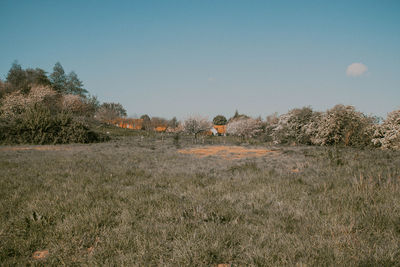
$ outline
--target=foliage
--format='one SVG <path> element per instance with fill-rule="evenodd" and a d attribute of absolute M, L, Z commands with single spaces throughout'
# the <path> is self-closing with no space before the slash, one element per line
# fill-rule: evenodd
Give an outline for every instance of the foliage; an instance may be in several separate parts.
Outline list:
<path fill-rule="evenodd" d="M 3 86 L 5 91 L 12 92 L 19 91 L 23 93 L 29 93 L 30 88 L 33 86 L 49 86 L 51 83 L 47 76 L 45 71 L 39 68 L 34 69 L 30 68 L 26 69 L 27 70 L 22 69 L 21 65 L 15 61 L 12 65 L 8 73 L 6 78 L 6 82 Z"/>
<path fill-rule="evenodd" d="M 96 113 L 96 119 L 105 122 L 111 121 L 117 118 L 124 117 L 128 116 L 127 115 L 126 111 L 120 103 L 103 103 L 99 108 Z"/>
<path fill-rule="evenodd" d="M 62 94 L 71 94 L 78 95 L 84 97 L 88 92 L 87 90 L 83 88 L 83 84 L 82 82 L 74 71 L 71 71 L 67 76 L 62 66 L 58 61 L 54 66 L 53 71 L 50 75 L 50 80 L 53 87 L 56 91 Z"/>
<path fill-rule="evenodd" d="M 33 86 L 28 94 L 24 94 L 19 91 L 16 91 L 6 95 L 1 101 L 0 110 L 0 117 L 7 118 L 11 118 L 24 112 L 28 108 L 38 103 L 42 104 L 53 110 L 58 110 L 60 96 L 52 89 L 48 86 Z"/>
<path fill-rule="evenodd" d="M 7 120 L 3 119 L 0 125 L 2 134 L 0 142 L 18 144 L 55 144 L 78 143 L 86 143 L 102 141 L 102 138 L 96 133 L 90 130 L 87 126 L 80 122 L 74 120 L 72 114 L 62 112 L 53 115 L 49 108 L 43 105 L 37 103 L 23 111 L 23 112 Z"/>
<path fill-rule="evenodd" d="M 189 134 L 193 134 L 196 138 L 199 133 L 207 131 L 211 128 L 211 124 L 206 117 L 198 116 L 191 116 L 187 118 L 186 118 L 183 123 L 183 131 Z"/>
<path fill-rule="evenodd" d="M 250 117 L 244 114 L 241 114 L 237 111 L 239 110 L 236 110 L 234 116 L 229 119 L 228 122 L 230 122 L 234 120 L 243 119 L 245 119 L 250 118 Z"/>
<path fill-rule="evenodd" d="M 315 112 L 309 107 L 304 107 L 300 109 L 292 109 L 287 113 L 280 116 L 275 121 L 273 117 L 270 117 L 270 124 L 274 124 L 273 129 L 271 132 L 271 137 L 275 143 L 290 143 L 294 142 L 298 144 L 305 144 L 310 145 L 314 133 L 315 135 L 315 128 L 317 124 L 319 119 L 320 113 Z"/>
<path fill-rule="evenodd" d="M 246 118 L 240 117 L 240 118 L 230 121 L 227 125 L 226 130 L 227 134 L 239 136 L 244 137 L 253 137 L 260 133 L 262 129 L 261 121 L 251 118 Z"/>
<path fill-rule="evenodd" d="M 66 94 L 70 94 L 77 95 L 84 97 L 88 92 L 87 90 L 83 88 L 83 84 L 81 80 L 80 81 L 77 75 L 74 71 L 71 71 L 66 78 L 65 91 Z"/>
<path fill-rule="evenodd" d="M 213 122 L 214 125 L 225 125 L 227 124 L 227 120 L 225 116 L 221 115 L 216 115 L 218 116 L 214 117 Z"/>
<path fill-rule="evenodd" d="M 376 127 L 374 134 L 373 143 L 383 149 L 395 149 L 400 150 L 400 110 L 396 110 L 389 113 L 385 121 L 380 125 Z"/>
<path fill-rule="evenodd" d="M 58 61 L 53 68 L 53 72 L 50 75 L 50 80 L 55 91 L 62 94 L 66 93 L 66 89 L 67 79 L 65 72 L 62 66 Z"/>
<path fill-rule="evenodd" d="M 168 128 L 174 129 L 178 127 L 179 123 L 176 117 L 173 117 L 172 119 L 168 121 Z"/>
<path fill-rule="evenodd" d="M 152 126 L 151 125 L 151 119 L 149 115 L 145 114 L 139 118 L 143 120 L 142 127 L 143 130 L 151 130 Z"/>
<path fill-rule="evenodd" d="M 372 137 L 374 130 L 375 122 L 375 118 L 369 117 L 358 111 L 352 106 L 336 105 L 336 106 L 322 114 L 321 118 L 318 123 L 315 136 L 312 139 L 312 143 L 320 145 L 340 145 L 362 147 L 372 145 Z"/>
<path fill-rule="evenodd" d="M 68 94 L 63 96 L 62 97 L 62 110 L 73 113 L 74 115 L 90 117 L 93 117 L 98 107 L 98 102 L 96 97 L 84 97 L 77 95 L 72 94 Z"/>
<path fill-rule="evenodd" d="M 151 126 L 152 130 L 153 129 L 160 126 L 167 127 L 168 125 L 168 120 L 164 118 L 158 117 L 152 117 L 150 122 Z"/>

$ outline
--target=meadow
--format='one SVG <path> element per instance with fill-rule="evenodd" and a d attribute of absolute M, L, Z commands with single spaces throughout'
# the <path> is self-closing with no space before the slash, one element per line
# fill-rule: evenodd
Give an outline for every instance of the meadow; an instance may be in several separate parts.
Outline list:
<path fill-rule="evenodd" d="M 304 146 L 275 146 L 256 139 L 249 141 L 226 137 L 207 137 L 194 143 L 192 137 L 131 131 L 123 129 L 106 129 L 113 137 L 111 141 L 103 143 L 44 146 L 0 146 L 0 265 L 102 265 L 125 266 L 214 266 L 218 264 L 229 264 L 233 266 L 306 266 L 400 266 L 400 152 L 342 147 Z M 237 150 L 256 149 L 271 152 L 252 155 L 202 155 L 186 152 L 193 148 L 204 149 L 214 146 L 231 146 Z"/>

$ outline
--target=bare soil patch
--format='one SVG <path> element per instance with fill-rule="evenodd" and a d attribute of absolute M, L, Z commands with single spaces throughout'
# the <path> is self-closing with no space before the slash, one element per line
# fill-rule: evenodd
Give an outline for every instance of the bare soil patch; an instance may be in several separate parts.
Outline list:
<path fill-rule="evenodd" d="M 245 158 L 250 157 L 261 157 L 266 155 L 270 153 L 276 153 L 276 150 L 272 150 L 252 148 L 248 148 L 237 146 L 204 146 L 204 147 L 185 149 L 178 150 L 179 153 L 186 154 L 191 154 L 201 158 L 209 156 L 217 156 L 228 160 Z"/>

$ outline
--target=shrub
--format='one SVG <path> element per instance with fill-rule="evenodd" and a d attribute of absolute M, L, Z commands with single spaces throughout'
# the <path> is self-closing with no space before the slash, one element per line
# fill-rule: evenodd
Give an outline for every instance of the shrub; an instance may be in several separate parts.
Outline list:
<path fill-rule="evenodd" d="M 62 96 L 61 102 L 62 110 L 67 112 L 71 112 L 75 115 L 89 117 L 93 117 L 98 107 L 98 102 L 96 98 L 97 97 L 83 97 L 79 95 L 70 94 Z"/>
<path fill-rule="evenodd" d="M 400 150 L 400 110 L 396 110 L 388 114 L 387 118 L 382 124 L 376 127 L 374 134 L 373 143 L 377 146 L 381 147 L 383 149 L 393 149 Z"/>
<path fill-rule="evenodd" d="M 24 94 L 18 91 L 13 92 L 7 95 L 2 99 L 0 109 L 0 115 L 4 118 L 11 118 L 22 113 L 27 109 L 39 103 L 46 106 L 53 111 L 59 109 L 59 105 L 60 95 L 48 86 L 33 86 L 30 90 L 28 94 Z"/>
<path fill-rule="evenodd" d="M 60 112 L 54 115 L 47 106 L 36 104 L 24 110 L 21 114 L 15 116 L 10 119 L 1 119 L 0 122 L 0 142 L 21 144 L 25 143 L 34 144 L 55 144 L 78 143 L 87 143 L 101 141 L 107 139 L 92 131 L 84 124 L 75 120 L 74 119 L 71 113 Z"/>
<path fill-rule="evenodd" d="M 372 145 L 372 138 L 374 130 L 374 118 L 367 116 L 360 112 L 356 111 L 353 106 L 336 105 L 336 106 L 322 114 L 321 118 L 319 121 L 315 136 L 312 139 L 312 143 L 320 145 L 340 145 L 362 147 Z"/>
<path fill-rule="evenodd" d="M 289 143 L 294 142 L 300 144 L 311 144 L 312 137 L 315 133 L 316 126 L 321 113 L 315 112 L 309 107 L 302 107 L 304 108 L 290 110 L 289 112 L 280 116 L 277 120 L 273 121 L 273 127 L 271 133 L 272 138 L 275 143 Z"/>
<path fill-rule="evenodd" d="M 240 118 L 230 121 L 227 125 L 226 130 L 227 134 L 239 136 L 243 137 L 253 137 L 260 133 L 262 131 L 261 126 L 262 128 L 261 122 L 260 120 L 256 120 L 252 118 Z"/>

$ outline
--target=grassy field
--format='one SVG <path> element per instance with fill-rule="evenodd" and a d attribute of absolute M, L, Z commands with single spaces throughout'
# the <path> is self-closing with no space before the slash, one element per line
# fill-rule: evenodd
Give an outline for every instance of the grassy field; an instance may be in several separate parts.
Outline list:
<path fill-rule="evenodd" d="M 190 138 L 121 132 L 123 134 L 109 142 L 96 144 L 35 147 L 0 147 L 0 265 L 74 265 L 177 266 L 209 266 L 224 263 L 234 266 L 320 265 L 400 266 L 400 152 L 317 147 L 273 147 L 260 143 L 246 144 L 234 139 L 208 138 L 194 145 Z M 217 156 L 199 157 L 195 155 L 179 153 L 179 149 L 201 147 L 205 145 L 239 145 L 244 148 L 255 148 L 275 151 L 258 157 L 245 157 L 234 159 Z M 38 251 L 48 251 L 42 259 L 34 259 L 33 254 Z"/>

